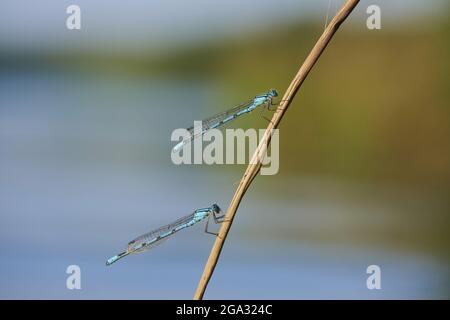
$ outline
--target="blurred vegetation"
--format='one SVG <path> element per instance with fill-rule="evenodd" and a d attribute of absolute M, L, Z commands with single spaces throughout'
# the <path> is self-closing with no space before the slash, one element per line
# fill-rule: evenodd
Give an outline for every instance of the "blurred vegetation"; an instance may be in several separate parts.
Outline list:
<path fill-rule="evenodd" d="M 450 110 L 448 106 L 449 96 L 449 42 L 449 23 L 445 21 L 432 21 L 432 27 L 409 33 L 406 27 L 393 28 L 371 31 L 344 25 L 311 73 L 296 98 L 281 126 L 282 169 L 289 172 L 340 176 L 360 180 L 383 180 L 446 190 L 450 190 Z M 274 87 L 283 93 L 322 30 L 316 23 L 293 25 L 225 41 L 149 55 L 64 54 L 48 54 L 40 57 L 16 54 L 12 57 L 5 54 L 0 55 L 0 68 L 18 68 L 41 67 L 47 70 L 49 65 L 74 68 L 97 73 L 109 73 L 123 77 L 170 77 L 203 79 L 220 87 L 224 106 L 217 106 L 213 113 L 254 94 Z"/>

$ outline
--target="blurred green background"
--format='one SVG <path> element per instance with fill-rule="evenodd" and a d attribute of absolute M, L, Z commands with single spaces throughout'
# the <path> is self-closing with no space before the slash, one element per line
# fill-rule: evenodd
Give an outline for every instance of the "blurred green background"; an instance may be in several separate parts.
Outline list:
<path fill-rule="evenodd" d="M 245 166 L 176 166 L 170 163 L 170 132 L 274 87 L 282 94 L 323 30 L 328 1 L 281 2 L 279 12 L 271 1 L 242 5 L 234 1 L 215 10 L 209 2 L 192 4 L 206 17 L 213 11 L 208 21 L 196 24 L 186 5 L 179 2 L 158 5 L 167 10 L 132 2 L 108 4 L 113 18 L 124 8 L 126 31 L 108 33 L 101 20 L 91 24 L 94 11 L 104 7 L 82 2 L 82 31 L 64 31 L 41 41 L 24 37 L 27 27 L 13 37 L 4 36 L 15 32 L 2 24 L 0 55 L 2 94 L 0 139 L 3 178 L 0 185 L 3 248 L 19 237 L 18 247 L 46 254 L 24 258 L 12 250 L 3 264 L 1 297 L 122 298 L 190 298 L 213 240 L 190 231 L 184 239 L 196 243 L 196 249 L 177 260 L 183 245 L 175 242 L 167 249 L 159 247 L 160 256 L 132 257 L 115 269 L 104 269 L 102 261 L 136 235 L 149 229 L 216 200 L 225 209 Z M 445 1 L 395 1 L 363 1 L 340 29 L 298 93 L 280 126 L 280 172 L 275 176 L 258 176 L 243 202 L 210 288 L 210 298 L 448 298 L 450 227 L 450 145 L 448 5 Z M 54 272 L 79 259 L 96 277 L 97 284 L 76 297 L 55 280 Z M 45 291 L 33 273 L 22 282 L 5 278 L 16 274 L 25 264 L 45 258 L 46 281 L 53 284 Z M 174 37 L 157 28 L 148 31 L 140 23 L 150 11 L 173 19 Z M 366 266 L 379 263 L 385 276 L 381 292 L 370 292 L 365 288 Z M 382 30 L 367 30 L 365 10 L 369 4 L 379 4 L 382 11 Z M 167 268 L 185 280 L 175 278 L 170 288 L 156 279 L 141 281 L 135 274 L 152 268 L 164 279 L 172 277 Z M 236 122 L 236 127 L 266 127 L 264 118 L 254 114 Z M 44 214 L 42 229 L 22 225 L 32 214 L 35 219 Z M 135 20 L 128 10 L 135 5 L 143 16 Z M 53 242 L 60 236 L 67 239 L 68 249 Z M 81 183 L 65 184 L 83 171 Z M 268 10 L 256 11 L 254 18 L 250 7 L 266 6 Z M 54 4 L 49 1 L 45 8 L 53 17 Z M 187 31 L 183 29 L 183 9 L 186 13 Z M 63 197 L 54 197 L 53 189 L 59 189 Z M 40 136 L 43 127 L 53 129 Z M 87 221 L 98 227 L 83 227 Z M 43 174 L 30 178 L 28 172 Z M 64 14 L 55 21 L 63 24 Z M 96 33 L 94 28 L 103 28 L 103 33 Z M 58 252 L 58 263 L 51 252 Z M 144 283 L 151 283 L 151 294 Z M 47 179 L 54 174 L 62 179 Z M 240 291 L 239 282 L 248 289 Z M 29 181 L 39 181 L 30 188 Z M 43 191 L 49 199 L 38 196 Z M 23 201 L 30 206 L 16 205 Z"/>

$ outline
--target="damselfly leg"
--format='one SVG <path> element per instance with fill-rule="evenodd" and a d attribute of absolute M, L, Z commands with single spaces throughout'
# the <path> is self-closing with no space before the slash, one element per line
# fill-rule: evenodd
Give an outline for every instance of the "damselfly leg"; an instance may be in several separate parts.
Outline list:
<path fill-rule="evenodd" d="M 217 236 L 218 236 L 218 233 L 212 232 L 208 230 L 209 222 L 210 219 L 209 216 L 205 225 L 205 233 L 211 234 Z"/>
<path fill-rule="evenodd" d="M 225 214 L 223 214 L 213 211 L 212 214 L 213 219 L 216 224 L 219 224 L 225 221 L 224 218 L 225 218 Z M 207 220 L 206 224 L 205 225 L 205 232 L 213 235 L 218 236 L 218 233 L 212 232 L 208 230 L 209 223 L 211 215 L 210 215 Z"/>

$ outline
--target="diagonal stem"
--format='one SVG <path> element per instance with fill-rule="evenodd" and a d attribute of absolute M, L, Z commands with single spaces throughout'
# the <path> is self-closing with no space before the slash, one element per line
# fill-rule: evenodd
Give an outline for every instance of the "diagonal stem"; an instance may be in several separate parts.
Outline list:
<path fill-rule="evenodd" d="M 277 127 L 300 87 L 339 27 L 352 11 L 359 2 L 359 0 L 348 0 L 336 14 L 316 43 L 286 91 L 265 132 L 244 174 L 232 199 L 217 237 L 211 251 L 194 296 L 195 301 L 203 298 L 204 293 L 213 273 L 225 241 L 242 198 L 261 168 L 261 160 L 264 156 L 270 142 L 273 130 Z"/>

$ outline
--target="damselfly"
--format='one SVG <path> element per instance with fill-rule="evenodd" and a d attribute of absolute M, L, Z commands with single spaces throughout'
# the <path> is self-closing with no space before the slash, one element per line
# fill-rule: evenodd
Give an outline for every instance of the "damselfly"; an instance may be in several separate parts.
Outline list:
<path fill-rule="evenodd" d="M 260 106 L 266 106 L 269 110 L 272 105 L 272 99 L 278 96 L 276 89 L 271 89 L 269 92 L 255 96 L 254 98 L 248 101 L 238 105 L 230 109 L 203 120 L 201 128 L 197 128 L 193 126 L 187 129 L 190 134 L 181 141 L 173 148 L 173 152 L 178 152 L 183 146 L 191 141 L 196 138 L 202 135 L 211 129 L 220 127 L 230 122 L 240 116 L 248 113 L 252 111 L 256 108 Z"/>
<path fill-rule="evenodd" d="M 202 220 L 207 219 L 207 222 L 205 226 L 205 232 L 215 234 L 209 231 L 208 230 L 209 218 L 212 216 L 215 222 L 219 223 L 223 222 L 224 214 L 222 214 L 221 210 L 217 204 L 213 204 L 211 207 L 199 209 L 196 210 L 192 213 L 175 221 L 174 222 L 142 235 L 129 242 L 126 251 L 120 253 L 107 260 L 106 265 L 110 265 L 122 258 L 132 253 L 140 253 L 152 248 L 177 232 L 181 230 L 194 225 Z"/>

